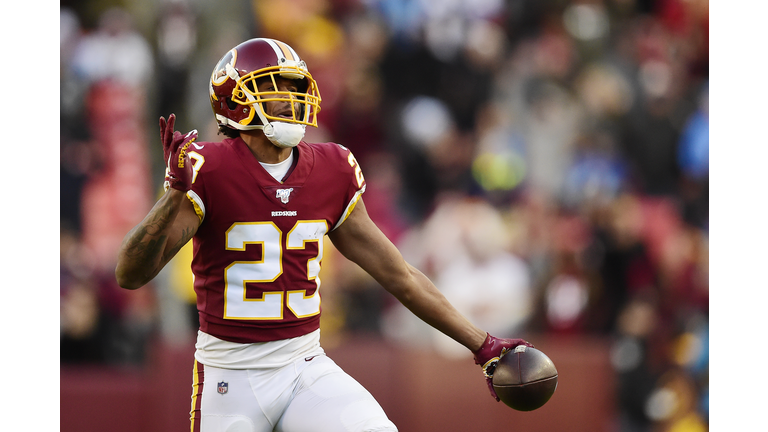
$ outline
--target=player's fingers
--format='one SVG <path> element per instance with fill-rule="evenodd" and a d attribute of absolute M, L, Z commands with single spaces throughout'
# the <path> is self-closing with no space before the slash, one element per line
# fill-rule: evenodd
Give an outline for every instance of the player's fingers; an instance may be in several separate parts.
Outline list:
<path fill-rule="evenodd" d="M 175 137 L 174 129 L 175 127 L 175 118 L 176 120 L 175 114 L 171 113 L 169 116 L 166 128 L 166 142 L 170 142 L 173 137 Z"/>
<path fill-rule="evenodd" d="M 190 143 L 196 140 L 198 136 L 198 130 L 193 130 L 185 134 L 178 131 L 173 131 L 173 137 L 171 146 L 171 150 L 175 152 L 181 147 L 188 147 Z"/>
<path fill-rule="evenodd" d="M 173 131 L 172 135 L 172 139 L 170 140 L 172 149 L 173 150 L 177 149 L 179 146 L 183 141 L 183 136 L 181 132 L 177 131 Z"/>
<path fill-rule="evenodd" d="M 198 135 L 198 131 L 195 129 L 186 134 L 185 136 L 185 140 L 188 141 L 194 141 L 197 139 Z"/>
<path fill-rule="evenodd" d="M 167 127 L 167 122 L 165 118 L 161 116 L 159 121 L 160 131 L 160 136 L 163 147 L 167 147 L 167 137 L 166 133 Z"/>
<path fill-rule="evenodd" d="M 168 127 L 167 129 L 168 124 L 165 118 L 164 117 L 160 117 L 160 135 L 161 141 L 165 147 L 167 144 L 167 135 Z"/>
<path fill-rule="evenodd" d="M 500 401 L 500 399 L 497 394 L 493 386 L 493 383 L 491 378 L 487 378 L 486 381 L 492 397 L 498 402 Z"/>

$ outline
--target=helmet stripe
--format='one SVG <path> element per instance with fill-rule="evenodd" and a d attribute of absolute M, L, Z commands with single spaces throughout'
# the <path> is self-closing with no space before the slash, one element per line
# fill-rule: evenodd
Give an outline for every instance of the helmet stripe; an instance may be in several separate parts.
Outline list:
<path fill-rule="evenodd" d="M 285 58 L 290 61 L 298 61 L 298 55 L 296 55 L 292 48 L 286 44 L 280 41 L 274 40 L 274 41 L 279 48 Z"/>
<path fill-rule="evenodd" d="M 283 56 L 282 51 L 274 39 L 263 38 L 259 39 L 262 40 L 268 43 L 273 50 L 274 50 L 276 58 L 279 59 Z"/>

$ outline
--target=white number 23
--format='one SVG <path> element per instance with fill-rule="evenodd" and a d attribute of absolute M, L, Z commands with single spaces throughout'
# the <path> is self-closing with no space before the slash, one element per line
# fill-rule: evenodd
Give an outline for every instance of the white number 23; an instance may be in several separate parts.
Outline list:
<path fill-rule="evenodd" d="M 272 222 L 234 223 L 226 233 L 226 250 L 245 251 L 248 244 L 261 244 L 263 254 L 261 261 L 235 261 L 225 269 L 225 294 L 224 319 L 267 320 L 283 320 L 283 303 L 298 318 L 313 316 L 320 312 L 320 298 L 319 293 L 320 283 L 319 274 L 323 251 L 323 238 L 328 230 L 327 221 L 298 221 L 287 235 L 285 251 L 282 247 L 282 231 Z M 307 242 L 318 242 L 318 255 L 307 261 L 307 280 L 315 280 L 317 289 L 310 297 L 305 290 L 284 291 L 268 291 L 263 293 L 262 298 L 255 299 L 246 297 L 246 283 L 266 283 L 275 281 L 283 272 L 283 262 L 284 254 L 305 248 Z"/>

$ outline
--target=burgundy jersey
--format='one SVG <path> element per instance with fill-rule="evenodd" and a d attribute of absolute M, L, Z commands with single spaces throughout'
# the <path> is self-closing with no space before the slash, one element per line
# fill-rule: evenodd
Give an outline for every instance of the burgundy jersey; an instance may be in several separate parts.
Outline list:
<path fill-rule="evenodd" d="M 195 169 L 192 188 L 188 193 L 203 221 L 193 239 L 194 256 L 191 267 L 195 277 L 194 286 L 202 331 L 223 340 L 241 343 L 264 342 L 301 336 L 319 328 L 320 308 L 320 281 L 318 277 L 323 250 L 323 237 L 345 220 L 365 189 L 365 181 L 356 160 L 348 149 L 335 143 L 316 144 L 300 143 L 294 150 L 294 165 L 282 183 L 274 179 L 260 164 L 240 137 L 217 143 L 211 142 L 193 143 L 189 153 Z"/>

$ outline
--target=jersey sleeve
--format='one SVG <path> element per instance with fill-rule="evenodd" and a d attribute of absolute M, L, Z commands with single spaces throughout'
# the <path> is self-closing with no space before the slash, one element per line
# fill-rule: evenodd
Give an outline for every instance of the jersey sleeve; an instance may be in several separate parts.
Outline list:
<path fill-rule="evenodd" d="M 206 172 L 210 171 L 216 161 L 215 155 L 211 151 L 214 147 L 213 143 L 201 143 L 206 145 L 197 150 L 189 151 L 188 154 L 193 165 L 193 177 L 192 186 L 186 195 L 191 202 L 198 217 L 201 222 L 205 219 L 207 198 L 205 183 L 206 181 Z"/>
<path fill-rule="evenodd" d="M 338 150 L 342 159 L 341 166 L 341 170 L 346 174 L 347 184 L 347 204 L 337 223 L 332 227 L 331 232 L 340 226 L 352 212 L 362 195 L 365 191 L 366 187 L 365 179 L 360 166 L 353 154 L 349 149 L 337 143 Z"/>

